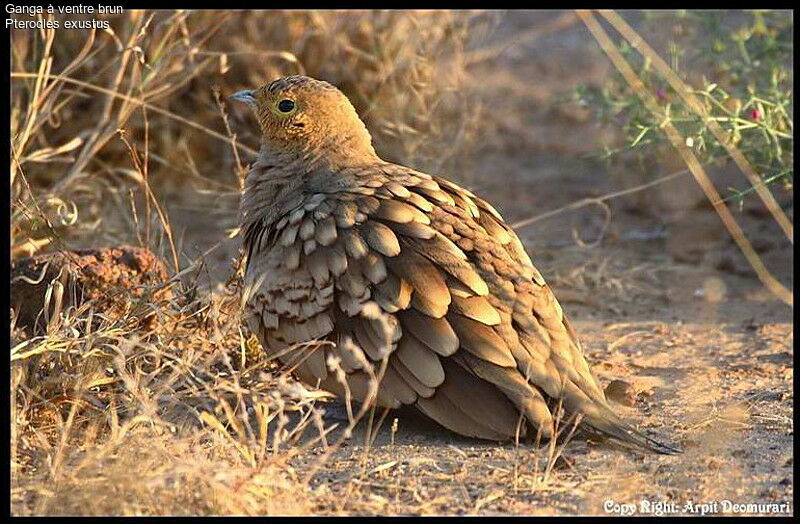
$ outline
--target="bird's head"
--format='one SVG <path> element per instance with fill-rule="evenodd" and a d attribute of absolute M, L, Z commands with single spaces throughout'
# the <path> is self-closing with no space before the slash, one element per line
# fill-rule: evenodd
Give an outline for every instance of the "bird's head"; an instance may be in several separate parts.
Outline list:
<path fill-rule="evenodd" d="M 341 91 L 329 83 L 304 76 L 285 76 L 254 90 L 242 90 L 231 96 L 233 100 L 247 103 L 254 111 L 262 130 L 262 146 L 268 153 L 302 158 L 317 157 L 358 159 L 375 157 L 370 135 L 351 103 Z"/>

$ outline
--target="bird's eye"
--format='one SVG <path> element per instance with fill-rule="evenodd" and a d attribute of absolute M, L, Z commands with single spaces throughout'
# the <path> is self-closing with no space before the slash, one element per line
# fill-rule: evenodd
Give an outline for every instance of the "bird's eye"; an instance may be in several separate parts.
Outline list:
<path fill-rule="evenodd" d="M 292 111 L 295 107 L 295 103 L 293 101 L 288 99 L 284 99 L 278 103 L 277 107 L 280 111 L 284 113 L 288 113 Z"/>

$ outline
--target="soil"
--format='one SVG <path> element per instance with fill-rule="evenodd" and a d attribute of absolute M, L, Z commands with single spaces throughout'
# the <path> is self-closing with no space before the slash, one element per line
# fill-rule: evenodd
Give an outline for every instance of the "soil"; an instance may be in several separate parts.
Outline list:
<path fill-rule="evenodd" d="M 142 298 L 146 290 L 167 280 L 166 264 L 148 249 L 126 245 L 112 247 L 52 252 L 19 259 L 11 266 L 11 292 L 16 318 L 16 326 L 32 332 L 45 330 L 47 322 L 42 311 L 46 303 L 52 308 L 80 307 L 85 302 L 92 301 L 98 313 L 121 317 L 130 313 L 131 302 L 118 300 L 121 294 L 130 292 L 130 297 Z M 61 293 L 52 289 L 53 305 L 48 298 L 48 289 L 53 280 L 59 281 Z M 171 295 L 169 288 L 155 291 L 155 297 L 146 297 L 167 300 Z M 144 326 L 152 315 L 145 315 Z"/>

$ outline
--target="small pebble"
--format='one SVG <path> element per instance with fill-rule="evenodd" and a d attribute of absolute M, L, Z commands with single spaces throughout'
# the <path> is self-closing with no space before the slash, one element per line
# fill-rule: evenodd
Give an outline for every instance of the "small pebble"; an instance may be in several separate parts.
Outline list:
<path fill-rule="evenodd" d="M 634 406 L 636 403 L 636 391 L 632 384 L 622 380 L 614 380 L 605 388 L 605 394 L 607 399 L 626 406 Z"/>

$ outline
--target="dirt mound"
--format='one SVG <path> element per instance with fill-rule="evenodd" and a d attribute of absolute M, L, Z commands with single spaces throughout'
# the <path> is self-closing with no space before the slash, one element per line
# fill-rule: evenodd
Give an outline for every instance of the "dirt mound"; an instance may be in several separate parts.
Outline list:
<path fill-rule="evenodd" d="M 19 259 L 12 264 L 11 277 L 12 306 L 17 316 L 17 326 L 29 330 L 45 330 L 48 318 L 71 306 L 76 307 L 89 301 L 94 301 L 95 311 L 121 317 L 129 312 L 137 298 L 169 299 L 170 293 L 169 288 L 157 289 L 157 285 L 164 282 L 168 276 L 164 262 L 148 249 L 125 245 L 111 247 L 52 252 Z M 145 322 L 152 315 L 142 317 Z"/>

